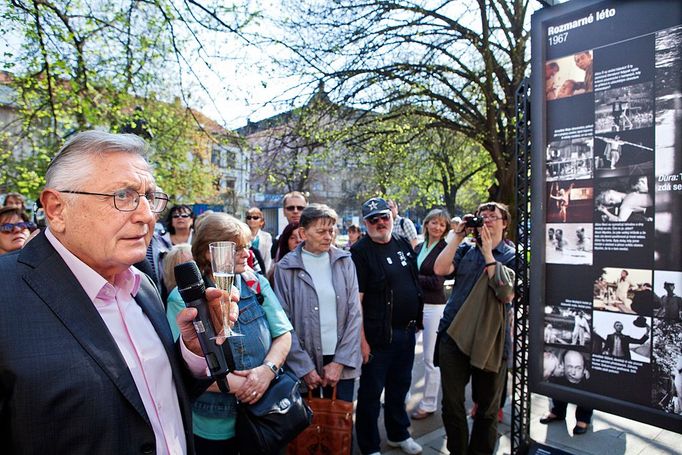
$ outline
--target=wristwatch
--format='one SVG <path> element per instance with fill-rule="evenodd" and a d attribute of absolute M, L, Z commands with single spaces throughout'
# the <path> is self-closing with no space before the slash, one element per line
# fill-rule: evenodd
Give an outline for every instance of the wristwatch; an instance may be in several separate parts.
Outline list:
<path fill-rule="evenodd" d="M 273 362 L 268 360 L 264 360 L 263 365 L 267 366 L 273 373 L 275 377 L 275 379 L 279 377 L 279 372 L 280 370 L 278 366 Z"/>

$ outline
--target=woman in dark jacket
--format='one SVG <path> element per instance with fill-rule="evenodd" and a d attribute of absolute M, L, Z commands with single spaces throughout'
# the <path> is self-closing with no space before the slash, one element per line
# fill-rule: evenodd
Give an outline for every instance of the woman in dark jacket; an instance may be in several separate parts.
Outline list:
<path fill-rule="evenodd" d="M 445 277 L 436 275 L 434 271 L 434 264 L 438 256 L 447 244 L 445 238 L 449 227 L 450 217 L 446 210 L 440 209 L 433 209 L 424 219 L 425 241 L 416 247 L 420 285 L 422 289 L 424 304 L 422 337 L 425 368 L 425 388 L 423 397 L 416 409 L 412 414 L 412 419 L 417 420 L 426 418 L 436 411 L 438 394 L 440 387 L 440 369 L 434 366 L 433 359 L 438 325 L 443 313 L 446 301 L 443 288 Z"/>

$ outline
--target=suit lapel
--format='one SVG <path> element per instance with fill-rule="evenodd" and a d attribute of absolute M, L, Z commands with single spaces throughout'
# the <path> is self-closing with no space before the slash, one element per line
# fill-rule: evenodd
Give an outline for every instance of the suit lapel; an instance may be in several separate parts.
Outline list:
<path fill-rule="evenodd" d="M 91 301 L 61 257 L 51 245 L 44 235 L 40 234 L 27 245 L 20 255 L 19 260 L 34 268 L 23 275 L 24 281 L 52 311 L 79 344 L 95 361 L 125 397 L 144 419 L 149 423 L 148 417 L 129 369 L 106 325 Z"/>

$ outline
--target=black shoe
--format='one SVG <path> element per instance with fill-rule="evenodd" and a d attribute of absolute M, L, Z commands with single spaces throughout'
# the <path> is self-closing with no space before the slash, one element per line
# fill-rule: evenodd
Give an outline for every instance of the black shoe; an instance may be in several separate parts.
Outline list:
<path fill-rule="evenodd" d="M 581 427 L 577 425 L 573 428 L 573 434 L 576 435 L 581 435 L 586 433 L 588 429 L 589 425 L 585 427 Z"/>
<path fill-rule="evenodd" d="M 558 421 L 564 421 L 565 419 L 566 418 L 556 416 L 554 415 L 547 415 L 538 421 L 542 424 L 547 424 Z"/>

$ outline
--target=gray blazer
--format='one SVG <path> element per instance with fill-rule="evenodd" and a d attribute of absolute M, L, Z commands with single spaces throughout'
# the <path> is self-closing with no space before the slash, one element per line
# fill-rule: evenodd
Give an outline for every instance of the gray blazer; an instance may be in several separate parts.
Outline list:
<path fill-rule="evenodd" d="M 0 439 L 4 453 L 134 454 L 155 452 L 155 436 L 133 379 L 115 342 L 95 307 L 61 257 L 41 233 L 22 250 L 0 256 L 0 306 L 2 313 L 0 320 Z M 173 340 L 158 292 L 148 277 L 143 279 L 136 300 L 153 325 L 168 355 L 178 395 L 189 453 L 194 453 L 189 399 L 185 386 L 196 386 L 197 393 L 209 383 L 196 383 L 185 368 L 178 347 Z"/>
<path fill-rule="evenodd" d="M 275 265 L 274 290 L 294 328 L 291 349 L 287 358 L 287 364 L 299 378 L 315 369 L 318 373 L 322 373 L 323 363 L 320 326 L 318 297 L 311 277 L 305 269 L 301 255 L 302 243 Z M 332 279 L 337 301 L 337 343 L 334 361 L 344 366 L 340 379 L 346 379 L 360 377 L 362 361 L 360 346 L 360 334 L 362 320 L 356 271 L 349 252 L 332 247 L 329 253 L 332 270 Z"/>

